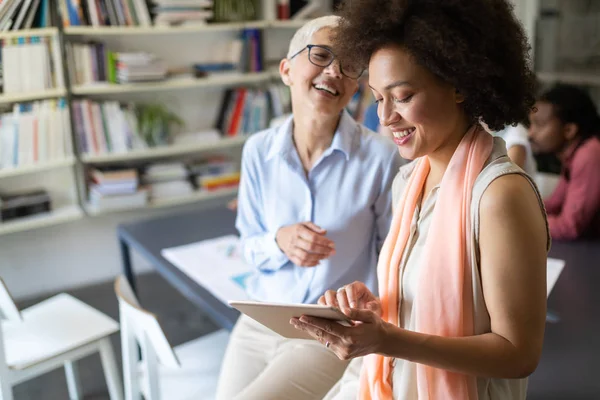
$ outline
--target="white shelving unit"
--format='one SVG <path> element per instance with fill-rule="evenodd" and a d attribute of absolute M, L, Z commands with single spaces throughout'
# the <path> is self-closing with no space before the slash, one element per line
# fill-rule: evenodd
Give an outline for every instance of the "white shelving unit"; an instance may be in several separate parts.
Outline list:
<path fill-rule="evenodd" d="M 0 104 L 4 104 L 13 103 L 33 101 L 53 98 L 57 98 L 66 96 L 66 92 L 65 88 L 58 88 L 56 89 L 50 89 L 42 91 L 34 92 L 22 93 L 0 94 Z"/>
<path fill-rule="evenodd" d="M 219 198 L 224 198 L 236 195 L 238 190 L 236 187 L 232 189 L 225 189 L 213 191 L 198 191 L 189 196 L 175 197 L 172 198 L 155 200 L 150 202 L 149 207 L 154 208 L 160 208 L 188 204 L 203 201 L 211 200 Z"/>
<path fill-rule="evenodd" d="M 76 26 L 66 27 L 64 31 L 65 35 L 70 36 L 102 37 L 103 36 L 117 36 L 128 35 L 132 36 L 139 35 L 172 35 L 191 34 L 208 32 L 231 31 L 254 28 L 261 29 L 277 28 L 282 29 L 297 29 L 307 21 L 303 20 L 273 21 L 257 20 L 257 21 L 222 23 L 216 23 L 203 25 L 189 26 L 177 26 L 173 27 L 161 26 L 139 27 L 100 27 Z"/>
<path fill-rule="evenodd" d="M 68 149 L 67 158 L 40 163 L 21 165 L 9 168 L 0 169 L 0 184 L 4 194 L 18 193 L 39 187 L 47 189 L 51 196 L 52 204 L 56 207 L 49 212 L 0 223 L 0 235 L 44 227 L 64 223 L 81 218 L 83 214 L 75 195 L 75 170 L 76 158 Z M 66 97 L 68 93 L 62 79 L 64 68 L 59 46 L 60 36 L 58 28 L 48 28 L 0 32 L 0 40 L 7 40 L 21 38 L 47 37 L 51 39 L 50 56 L 54 64 L 55 82 L 59 87 L 39 91 L 19 93 L 6 93 L 0 94 L 0 104 L 9 104 Z M 71 132 L 64 132 L 69 143 L 71 139 Z M 65 148 L 69 149 L 70 145 L 65 142 Z"/>
<path fill-rule="evenodd" d="M 81 86 L 76 86 L 72 88 L 72 94 L 80 96 L 84 96 L 103 95 L 125 93 L 137 93 L 200 88 L 234 86 L 248 84 L 253 84 L 268 81 L 273 76 L 268 72 L 261 72 L 257 73 L 238 73 L 213 75 L 205 78 L 196 78 L 189 76 L 167 79 L 163 81 L 149 82 L 129 84 L 113 84 L 103 83 Z"/>
<path fill-rule="evenodd" d="M 555 0 L 552 2 L 544 2 L 544 0 L 513 0 L 516 4 L 516 9 L 520 14 L 532 45 L 532 56 L 539 56 L 540 49 L 536 49 L 536 44 L 538 44 L 536 28 L 539 24 L 539 20 L 543 7 L 549 7 L 558 9 L 561 15 L 564 14 L 584 15 L 581 6 L 589 7 L 592 3 L 572 0 Z M 536 74 L 540 82 L 550 84 L 561 83 L 593 87 L 600 87 L 600 72 L 589 72 L 537 71 Z M 557 24 L 556 29 L 561 34 L 569 34 L 569 32 L 561 31 Z M 596 11 L 600 8 L 596 5 Z M 541 49 L 544 50 L 543 44 Z M 554 54 L 555 58 L 558 55 Z"/>
<path fill-rule="evenodd" d="M 74 157 L 70 157 L 63 160 L 59 160 L 17 167 L 0 169 L 0 179 L 3 178 L 32 174 L 57 169 L 71 167 L 74 165 L 75 161 Z"/>
<path fill-rule="evenodd" d="M 76 220 L 82 218 L 83 212 L 79 206 L 74 205 L 60 208 L 54 210 L 49 213 L 40 214 L 22 218 L 17 220 L 0 223 L 0 235 L 51 226 Z"/>
<path fill-rule="evenodd" d="M 7 39 L 25 37 L 44 37 L 58 35 L 58 29 L 54 27 L 49 28 L 35 29 L 24 30 L 10 31 L 6 31 L 0 32 L 0 39 Z"/>
<path fill-rule="evenodd" d="M 204 143 L 177 145 L 158 147 L 123 153 L 118 153 L 98 155 L 82 155 L 81 159 L 83 163 L 96 165 L 130 161 L 147 160 L 177 156 L 202 152 L 218 150 L 234 147 L 239 147 L 247 140 L 248 136 L 241 136 L 237 137 L 227 138 L 221 140 Z"/>
<path fill-rule="evenodd" d="M 152 200 L 144 207 L 130 207 L 101 211 L 95 209 L 87 204 L 86 208 L 87 213 L 92 216 L 99 216 L 119 212 L 124 212 L 138 209 L 149 208 L 163 208 L 183 205 L 222 198 L 228 198 L 236 195 L 238 190 L 237 188 L 232 188 L 230 189 L 223 189 L 212 191 L 197 191 L 190 195 L 186 196 L 179 196 L 168 198 Z"/>
<path fill-rule="evenodd" d="M 296 29 L 304 24 L 306 20 L 294 20 L 282 21 L 274 20 L 275 0 L 261 0 L 263 9 L 274 9 L 261 20 L 188 26 L 112 27 L 69 26 L 63 29 L 53 28 L 0 32 L 0 40 L 27 37 L 55 37 L 60 40 L 102 40 L 117 49 L 136 49 L 138 44 L 144 42 L 152 44 L 140 51 L 154 51 L 155 42 L 167 49 L 171 42 L 189 46 L 198 38 L 205 39 L 204 33 L 214 33 L 232 36 L 244 29 L 277 30 Z M 8 104 L 72 96 L 108 98 L 115 96 L 120 99 L 140 99 L 140 95 L 151 99 L 154 93 L 162 99 L 173 99 L 175 91 L 178 97 L 196 99 L 194 90 L 210 89 L 214 93 L 215 89 L 267 83 L 279 75 L 276 71 L 265 70 L 257 73 L 235 73 L 217 74 L 202 78 L 196 78 L 190 75 L 176 76 L 163 81 L 128 84 L 110 84 L 74 85 L 37 92 L 12 94 L 0 94 L 0 104 Z M 0 170 L 0 179 L 14 179 L 19 187 L 35 182 L 46 183 L 35 174 L 49 173 L 60 174 L 60 182 L 70 182 L 64 179 L 62 169 L 69 170 L 74 179 L 87 166 L 107 166 L 113 164 L 169 159 L 206 152 L 222 150 L 238 155 L 239 149 L 249 137 L 241 136 L 191 144 L 180 144 L 123 153 L 92 155 L 81 153 L 78 157 L 72 156 L 64 160 Z M 0 224 L 0 235 L 48 226 L 78 219 L 87 215 L 99 215 L 126 210 L 95 211 L 86 204 L 68 204 L 49 213 Z M 162 208 L 234 196 L 238 192 L 236 188 L 208 192 L 199 191 L 187 196 L 150 201 L 144 208 Z M 60 72 L 66 71 L 63 58 L 58 49 L 53 49 L 53 57 L 58 57 L 57 66 Z M 172 61 L 168 55 L 162 55 L 176 66 L 184 59 Z M 12 187 L 13 181 L 5 180 L 5 187 Z M 199 103 L 201 113 L 206 105 Z M 199 128 L 194 125 L 191 129 Z"/>
<path fill-rule="evenodd" d="M 547 83 L 561 83 L 577 85 L 594 86 L 600 86 L 600 73 L 596 74 L 588 73 L 572 73 L 550 72 L 537 72 L 538 79 L 542 82 Z"/>

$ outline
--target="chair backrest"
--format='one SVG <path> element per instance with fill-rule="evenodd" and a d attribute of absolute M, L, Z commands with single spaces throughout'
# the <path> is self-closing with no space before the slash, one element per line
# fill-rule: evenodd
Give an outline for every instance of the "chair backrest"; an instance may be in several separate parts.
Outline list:
<path fill-rule="evenodd" d="M 119 302 L 121 326 L 121 334 L 129 338 L 133 338 L 142 348 L 142 352 L 152 350 L 160 363 L 167 367 L 174 368 L 178 368 L 180 364 L 159 323 L 155 315 L 142 308 L 131 287 L 124 276 L 118 276 L 115 282 L 115 291 Z M 144 348 L 147 343 L 151 348 Z"/>
<path fill-rule="evenodd" d="M 4 281 L 0 277 L 0 318 L 3 319 L 15 322 L 20 322 L 23 320 L 22 316 L 11 295 Z"/>

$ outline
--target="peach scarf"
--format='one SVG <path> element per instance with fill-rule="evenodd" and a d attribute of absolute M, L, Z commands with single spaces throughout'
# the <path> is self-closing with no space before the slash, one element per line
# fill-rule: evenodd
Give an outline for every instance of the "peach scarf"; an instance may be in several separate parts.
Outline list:
<path fill-rule="evenodd" d="M 427 238 L 425 256 L 420 266 L 418 296 L 415 300 L 416 332 L 448 337 L 470 336 L 474 333 L 471 264 L 471 233 L 470 208 L 473 185 L 492 151 L 493 138 L 477 124 L 467 132 L 453 155 L 441 182 L 439 192 Z M 430 169 L 429 158 L 423 157 L 417 163 L 394 215 L 391 227 L 380 254 L 378 265 L 379 288 L 384 320 L 399 327 L 399 266 L 409 238 L 410 228 L 416 207 Z M 419 364 L 416 369 L 419 400 L 453 399 L 458 400 L 477 400 L 476 378 Z M 392 358 L 373 354 L 365 357 L 360 382 L 359 399 L 364 400 L 383 400 L 392 399 Z"/>

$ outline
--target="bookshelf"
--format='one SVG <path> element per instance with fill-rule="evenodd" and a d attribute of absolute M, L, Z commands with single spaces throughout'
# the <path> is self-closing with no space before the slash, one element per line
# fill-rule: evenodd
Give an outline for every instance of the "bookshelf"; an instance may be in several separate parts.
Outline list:
<path fill-rule="evenodd" d="M 268 72 L 259 72 L 257 73 L 230 73 L 210 76 L 205 78 L 195 78 L 190 76 L 171 78 L 161 81 L 126 84 L 116 84 L 102 83 L 87 85 L 74 86 L 71 91 L 73 95 L 82 96 L 107 95 L 126 93 L 138 93 L 175 90 L 199 88 L 220 87 L 247 85 L 265 82 L 271 79 L 272 75 Z"/>
<path fill-rule="evenodd" d="M 24 231 L 46 227 L 73 221 L 77 220 L 83 217 L 83 213 L 81 209 L 78 205 L 71 205 L 58 208 L 51 211 L 50 213 L 40 214 L 29 217 L 22 218 L 17 220 L 0 223 L 0 235 Z"/>
<path fill-rule="evenodd" d="M 256 21 L 221 23 L 213 23 L 204 25 L 178 26 L 171 27 L 161 26 L 152 26 L 146 27 L 136 26 L 132 27 L 128 26 L 120 26 L 116 27 L 110 26 L 97 27 L 83 26 L 72 26 L 64 28 L 64 35 L 69 36 L 102 37 L 113 36 L 170 35 L 193 34 L 211 32 L 223 32 L 254 28 L 259 29 L 269 29 L 273 28 L 282 29 L 296 29 L 302 26 L 306 21 L 302 20 L 269 21 L 265 20 L 258 20 Z"/>
<path fill-rule="evenodd" d="M 33 174 L 41 172 L 45 172 L 51 170 L 65 168 L 74 166 L 75 162 L 75 158 L 70 155 L 67 159 L 61 160 L 22 166 L 12 168 L 8 168 L 0 169 L 0 179 L 3 178 L 14 177 L 24 175 Z"/>
<path fill-rule="evenodd" d="M 188 196 L 176 197 L 152 201 L 149 203 L 149 207 L 154 208 L 159 208 L 168 207 L 193 203 L 221 198 L 225 198 L 235 196 L 237 193 L 237 187 L 232 189 L 224 189 L 208 192 L 200 191 Z"/>
<path fill-rule="evenodd" d="M 0 32 L 0 39 L 8 39 L 24 37 L 48 37 L 58 35 L 59 31 L 57 27 L 51 27 L 49 28 L 45 28 L 22 30 L 10 31 L 6 31 Z"/>
<path fill-rule="evenodd" d="M 60 53 L 61 32 L 57 27 L 0 32 L 3 53 L 4 93 L 0 93 L 0 103 L 5 114 L 12 114 L 12 125 L 3 125 L 2 135 L 15 150 L 4 151 L 0 173 L 0 192 L 6 195 L 25 192 L 41 188 L 49 192 L 53 208 L 50 212 L 17 219 L 0 222 L 0 235 L 30 230 L 63 223 L 81 218 L 83 213 L 76 195 L 76 156 L 72 150 L 66 98 L 68 94 L 68 88 L 64 81 L 64 67 Z M 10 89 L 7 84 L 9 79 L 13 84 Z M 14 139 L 8 139 L 8 134 L 14 134 Z M 15 87 L 14 82 L 20 83 Z"/>
<path fill-rule="evenodd" d="M 86 211 L 89 216 L 99 216 L 109 214 L 149 208 L 155 209 L 179 206 L 223 198 L 223 199 L 232 197 L 236 195 L 238 190 L 237 188 L 231 188 L 229 189 L 222 189 L 214 191 L 199 191 L 187 196 L 175 196 L 170 198 L 166 198 L 158 200 L 150 200 L 146 206 L 142 207 L 127 207 L 105 211 L 99 211 L 86 204 Z"/>
<path fill-rule="evenodd" d="M 25 102 L 55 98 L 64 97 L 66 96 L 67 92 L 65 88 L 57 88 L 53 89 L 49 89 L 41 91 L 18 93 L 0 94 L 0 104 L 5 104 L 14 103 Z"/>
<path fill-rule="evenodd" d="M 174 35 L 211 32 L 230 31 L 254 28 L 266 28 L 270 25 L 268 21 L 250 21 L 248 22 L 220 23 L 201 25 L 179 26 L 170 27 L 166 26 L 151 26 L 147 27 L 135 26 L 136 27 L 122 26 L 114 27 L 110 26 L 100 27 L 76 26 L 66 27 L 64 31 L 65 35 L 70 36 L 78 36 L 97 37 L 121 35 L 128 35 L 132 36 L 141 35 Z"/>
<path fill-rule="evenodd" d="M 561 83 L 583 86 L 593 90 L 600 90 L 600 65 L 598 61 L 600 54 L 597 44 L 600 39 L 597 28 L 600 15 L 600 0 L 556 0 L 552 1 L 536 0 L 516 0 L 523 11 L 525 23 L 532 46 L 532 53 L 535 57 L 534 61 L 538 80 L 545 85 Z"/>
<path fill-rule="evenodd" d="M 559 83 L 587 86 L 600 86 L 600 74 L 584 73 L 577 73 L 555 72 L 538 72 L 537 74 L 538 78 L 541 82 L 550 84 Z"/>
<path fill-rule="evenodd" d="M 99 155 L 81 155 L 82 163 L 98 165 L 142 160 L 146 161 L 156 159 L 179 156 L 184 155 L 203 152 L 219 150 L 242 146 L 249 136 L 237 136 L 239 137 L 225 138 L 215 142 L 179 145 L 164 146 L 129 152 Z"/>
<path fill-rule="evenodd" d="M 156 53 L 178 71 L 182 66 L 210 59 L 210 54 L 219 50 L 220 40 L 231 40 L 247 29 L 269 32 L 274 37 L 289 34 L 281 30 L 300 28 L 306 20 L 274 20 L 274 13 L 268 12 L 251 21 L 172 26 L 63 26 L 58 18 L 59 27 L 0 32 L 0 40 L 16 41 L 23 38 L 28 42 L 47 37 L 59 45 L 52 45 L 51 56 L 55 61 L 56 87 L 40 91 L 0 94 L 0 103 L 4 105 L 65 98 L 69 114 L 70 130 L 67 135 L 75 150 L 70 149 L 66 158 L 47 162 L 0 169 L 0 188 L 9 192 L 18 189 L 32 185 L 47 186 L 49 181 L 60 181 L 63 189 L 52 188 L 50 196 L 56 196 L 55 209 L 51 212 L 14 221 L 0 222 L 0 235 L 40 228 L 64 223 L 82 218 L 135 209 L 153 209 L 170 207 L 232 197 L 237 194 L 237 187 L 213 191 L 197 190 L 191 195 L 150 199 L 146 206 L 106 211 L 93 210 L 88 203 L 86 177 L 88 168 L 107 167 L 122 165 L 137 166 L 154 162 L 186 160 L 213 153 L 233 155 L 236 163 L 248 135 L 230 136 L 189 144 L 176 144 L 122 152 L 90 155 L 80 151 L 71 104 L 76 100 L 117 101 L 123 104 L 163 101 L 172 104 L 173 112 L 185 114 L 186 129 L 182 132 L 198 132 L 213 125 L 217 107 L 227 88 L 246 88 L 263 92 L 279 75 L 265 64 L 261 72 L 212 74 L 199 79 L 189 75 L 175 75 L 159 81 L 119 84 L 100 83 L 75 85 L 67 69 L 66 43 L 104 42 L 114 52 L 134 51 Z M 261 9 L 276 7 L 276 0 L 260 0 Z M 265 48 L 261 48 L 261 55 L 266 58 Z M 263 42 L 271 50 L 274 44 Z M 181 51 L 172 51 L 175 43 Z M 190 119 L 191 127 L 186 126 Z"/>

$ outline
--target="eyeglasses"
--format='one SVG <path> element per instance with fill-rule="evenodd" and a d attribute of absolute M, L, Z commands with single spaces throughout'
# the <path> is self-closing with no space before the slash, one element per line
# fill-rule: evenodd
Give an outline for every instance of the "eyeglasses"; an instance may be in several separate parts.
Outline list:
<path fill-rule="evenodd" d="M 324 46 L 308 44 L 308 45 L 290 57 L 290 60 L 297 56 L 305 50 L 308 49 L 308 60 L 314 65 L 320 67 L 325 68 L 332 64 L 336 59 L 336 57 L 332 50 Z M 347 77 L 353 79 L 357 79 L 363 74 L 363 69 L 358 69 L 352 66 L 343 66 L 339 62 L 340 72 Z"/>

